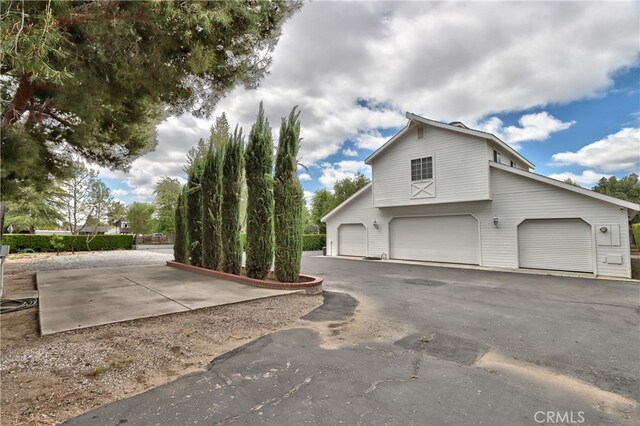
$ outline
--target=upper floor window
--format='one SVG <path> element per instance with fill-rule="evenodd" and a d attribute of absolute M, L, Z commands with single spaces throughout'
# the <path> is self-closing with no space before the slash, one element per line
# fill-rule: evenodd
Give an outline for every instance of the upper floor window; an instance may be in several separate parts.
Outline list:
<path fill-rule="evenodd" d="M 421 181 L 426 180 L 433 179 L 433 157 L 425 157 L 423 158 L 415 159 L 411 160 L 411 178 L 412 182 Z"/>
<path fill-rule="evenodd" d="M 494 162 L 499 163 L 503 162 L 502 161 L 502 158 L 500 153 L 496 150 L 494 150 Z"/>
<path fill-rule="evenodd" d="M 516 165 L 514 161 L 512 159 L 510 162 L 510 166 L 512 167 L 516 167 Z"/>
<path fill-rule="evenodd" d="M 417 129 L 417 138 L 419 139 L 423 139 L 424 137 L 424 127 L 420 126 Z"/>

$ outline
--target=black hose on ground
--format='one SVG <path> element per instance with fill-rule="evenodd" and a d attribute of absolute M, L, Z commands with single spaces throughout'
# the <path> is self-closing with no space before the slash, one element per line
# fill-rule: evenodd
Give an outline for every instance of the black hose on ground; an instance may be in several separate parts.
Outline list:
<path fill-rule="evenodd" d="M 4 314 L 34 307 L 38 305 L 38 298 L 24 298 L 22 299 L 4 299 L 0 300 L 0 314 Z"/>

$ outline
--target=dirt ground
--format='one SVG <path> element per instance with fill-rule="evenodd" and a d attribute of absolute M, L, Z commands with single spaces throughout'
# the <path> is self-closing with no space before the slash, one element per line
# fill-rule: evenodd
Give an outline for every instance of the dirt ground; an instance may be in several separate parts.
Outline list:
<path fill-rule="evenodd" d="M 37 322 L 37 308 L 4 314 L 0 318 L 0 410 L 0 423 L 4 425 L 41 424 L 56 424 L 101 405 L 139 393 L 188 373 L 204 369 L 213 358 L 268 333 L 290 325 L 322 303 L 322 296 L 288 295 L 249 302 L 115 324 L 40 337 Z M 15 258 L 5 265 L 5 296 L 35 290 L 35 274 L 29 264 L 41 260 L 45 255 Z"/>

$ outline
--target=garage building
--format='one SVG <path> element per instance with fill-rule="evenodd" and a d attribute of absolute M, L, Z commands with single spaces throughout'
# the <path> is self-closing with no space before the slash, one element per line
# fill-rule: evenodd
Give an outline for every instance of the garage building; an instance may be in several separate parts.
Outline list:
<path fill-rule="evenodd" d="M 638 205 L 532 173 L 533 164 L 492 134 L 470 129 L 460 123 L 439 123 L 407 112 L 408 124 L 365 161 L 372 166 L 372 182 L 322 218 L 327 225 L 327 255 L 337 256 L 376 257 L 395 259 L 463 264 L 512 269 L 516 268 L 580 272 L 604 276 L 631 277 L 629 221 L 640 209 Z"/>

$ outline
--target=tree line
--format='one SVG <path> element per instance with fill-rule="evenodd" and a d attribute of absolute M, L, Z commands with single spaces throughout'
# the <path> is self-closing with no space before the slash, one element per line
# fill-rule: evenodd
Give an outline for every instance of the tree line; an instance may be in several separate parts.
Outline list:
<path fill-rule="evenodd" d="M 354 177 L 346 177 L 337 181 L 334 185 L 333 191 L 323 188 L 316 191 L 313 196 L 311 202 L 311 209 L 306 226 L 307 230 L 305 233 L 315 233 L 326 234 L 326 224 L 320 221 L 324 216 L 355 193 L 368 184 L 370 180 L 359 172 Z"/>
<path fill-rule="evenodd" d="M 33 188 L 25 189 L 20 199 L 6 202 L 5 231 L 8 227 L 13 233 L 32 233 L 40 229 L 63 229 L 73 234 L 103 232 L 109 228 L 120 227 L 125 221 L 131 234 L 146 234 L 157 232 L 173 237 L 174 231 L 174 214 L 176 202 L 181 186 L 179 179 L 164 176 L 155 184 L 154 199 L 152 203 L 135 202 L 127 206 L 122 202 L 115 200 L 110 189 L 99 179 L 96 171 L 79 162 L 74 165 L 74 170 L 69 178 L 56 180 L 49 186 L 41 191 L 37 191 Z"/>
<path fill-rule="evenodd" d="M 243 186 L 247 187 L 246 219 L 245 274 L 252 278 L 265 279 L 273 264 L 276 277 L 281 282 L 297 282 L 300 270 L 302 247 L 304 200 L 302 189 L 297 176 L 297 157 L 300 141 L 300 128 L 299 111 L 294 107 L 288 116 L 283 118 L 281 123 L 275 165 L 273 160 L 274 146 L 271 129 L 261 102 L 255 122 L 252 127 L 245 147 L 242 129 L 237 126 L 232 133 L 224 114 L 216 119 L 208 144 L 199 143 L 198 148 L 189 153 L 186 170 L 189 179 L 179 195 L 175 212 L 175 229 L 174 258 L 179 262 L 239 275 L 241 269 L 243 248 L 240 237 L 242 219 L 240 215 Z"/>

